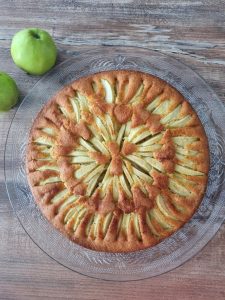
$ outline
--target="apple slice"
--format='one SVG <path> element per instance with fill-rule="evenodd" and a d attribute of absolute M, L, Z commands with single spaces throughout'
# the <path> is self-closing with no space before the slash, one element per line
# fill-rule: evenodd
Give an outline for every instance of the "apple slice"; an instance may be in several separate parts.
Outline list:
<path fill-rule="evenodd" d="M 105 141 L 109 141 L 110 139 L 109 133 L 108 132 L 105 126 L 100 118 L 96 117 L 96 119 L 95 117 L 96 123 L 100 131 L 102 136 Z"/>
<path fill-rule="evenodd" d="M 176 221 L 182 221 L 182 216 L 180 219 L 178 212 L 176 213 L 171 207 L 171 205 L 168 200 L 163 197 L 162 195 L 158 195 L 156 199 L 156 202 L 158 207 L 162 214 L 166 216 L 167 217 L 174 219 Z"/>
<path fill-rule="evenodd" d="M 116 140 L 119 146 L 121 146 L 121 143 L 125 132 L 126 126 L 124 123 L 120 128 L 120 129 L 117 136 L 117 140 Z"/>
<path fill-rule="evenodd" d="M 84 182 L 87 183 L 97 174 L 100 176 L 103 171 L 104 171 L 105 167 L 104 165 L 101 165 L 99 166 L 89 173 L 85 179 L 84 177 Z"/>
<path fill-rule="evenodd" d="M 59 167 L 55 165 L 44 165 L 40 167 L 35 170 L 41 171 L 50 170 L 59 171 Z"/>
<path fill-rule="evenodd" d="M 73 207 L 70 209 L 69 210 L 64 218 L 64 223 L 67 224 L 68 224 L 71 219 L 73 219 L 73 218 L 76 214 L 76 213 L 80 211 L 83 207 L 82 205 L 78 205 L 75 207 Z"/>
<path fill-rule="evenodd" d="M 54 144 L 51 138 L 43 137 L 38 137 L 34 142 L 38 144 L 50 146 L 53 146 Z"/>
<path fill-rule="evenodd" d="M 176 136 L 178 137 L 174 137 L 171 139 L 175 142 L 174 143 L 182 147 L 186 147 L 185 146 L 194 142 L 198 140 L 198 138 L 197 137 L 189 136 Z"/>
<path fill-rule="evenodd" d="M 93 219 L 93 223 L 92 221 L 90 228 L 89 235 L 92 239 L 95 239 L 97 237 L 99 225 L 101 221 L 101 215 L 97 214 L 95 214 Z"/>
<path fill-rule="evenodd" d="M 154 114 L 160 115 L 164 115 L 168 112 L 169 108 L 170 105 L 172 101 L 170 100 L 166 100 L 164 101 L 157 107 L 151 112 Z"/>
<path fill-rule="evenodd" d="M 79 164 L 86 163 L 91 163 L 95 162 L 95 160 L 87 156 L 76 156 L 71 158 L 71 163 Z"/>
<path fill-rule="evenodd" d="M 113 88 L 107 80 L 103 79 L 101 79 L 101 82 L 105 91 L 105 99 L 107 103 L 113 103 L 115 99 L 115 92 Z"/>
<path fill-rule="evenodd" d="M 175 167 L 175 171 L 182 174 L 193 176 L 202 176 L 205 174 L 199 171 L 190 169 L 180 165 L 176 164 Z"/>
<path fill-rule="evenodd" d="M 93 90 L 96 94 L 98 90 L 98 87 L 96 83 L 97 82 L 93 82 L 92 85 Z"/>
<path fill-rule="evenodd" d="M 175 154 L 176 158 L 180 161 L 178 163 L 179 165 L 187 167 L 191 169 L 195 169 L 196 165 L 196 163 L 189 159 L 187 157 L 180 154 L 175 153 L 177 154 Z"/>
<path fill-rule="evenodd" d="M 87 212 L 87 208 L 85 207 L 83 207 L 80 211 L 75 214 L 73 218 L 75 219 L 73 227 L 73 228 L 74 233 L 77 229 L 86 212 Z"/>
<path fill-rule="evenodd" d="M 69 156 L 88 156 L 88 152 L 86 151 L 80 151 L 75 150 L 71 151 L 68 155 Z"/>
<path fill-rule="evenodd" d="M 191 121 L 192 117 L 191 115 L 188 115 L 184 117 L 183 118 L 169 123 L 167 127 L 171 128 L 175 128 L 176 127 L 181 128 L 185 126 L 188 126 L 188 123 Z"/>
<path fill-rule="evenodd" d="M 115 140 L 116 138 L 115 132 L 114 125 L 111 118 L 107 113 L 105 117 L 106 121 L 106 124 L 108 128 L 108 132 L 109 132 L 111 136 L 111 140 Z"/>
<path fill-rule="evenodd" d="M 46 127 L 41 129 L 41 130 L 47 134 L 53 136 L 55 135 L 55 132 L 53 128 Z"/>
<path fill-rule="evenodd" d="M 91 132 L 92 136 L 93 136 L 100 140 L 101 142 L 103 139 L 99 131 L 97 126 L 95 126 L 97 125 L 93 123 L 92 125 L 88 124 L 87 128 L 88 126 L 88 128 Z"/>
<path fill-rule="evenodd" d="M 51 149 L 52 148 L 47 145 L 36 145 L 37 149 L 38 150 L 43 153 L 48 154 L 50 154 L 51 150 Z"/>
<path fill-rule="evenodd" d="M 91 171 L 97 167 L 97 165 L 95 161 L 94 163 L 93 163 L 86 165 L 82 165 L 79 169 L 75 171 L 75 176 L 78 180 L 79 179 L 85 176 L 91 172 Z"/>
<path fill-rule="evenodd" d="M 133 185 L 133 181 L 132 177 L 129 172 L 129 168 L 132 168 L 132 166 L 128 168 L 127 167 L 126 165 L 123 164 L 123 171 L 131 187 Z M 125 164 L 129 163 L 126 161 L 125 161 Z"/>
<path fill-rule="evenodd" d="M 77 92 L 78 100 L 82 111 L 83 111 L 87 110 L 89 105 L 88 106 L 88 101 L 86 97 L 83 95 Z"/>
<path fill-rule="evenodd" d="M 128 155 L 127 158 L 128 159 L 132 162 L 136 164 L 142 168 L 144 170 L 148 172 L 150 172 L 152 169 L 151 165 L 146 161 L 148 160 L 139 157 L 135 155 Z"/>
<path fill-rule="evenodd" d="M 182 184 L 182 182 L 186 184 L 195 185 L 199 183 L 195 183 L 197 182 L 191 180 L 184 177 L 186 175 L 182 175 L 180 174 L 175 172 L 173 175 L 174 179 L 178 181 L 179 183 L 179 180 Z"/>
<path fill-rule="evenodd" d="M 99 178 L 101 175 L 101 173 L 97 173 L 95 176 L 94 175 L 90 181 L 89 181 L 86 192 L 87 196 L 91 196 L 94 190 L 94 188 L 95 188 Z"/>
<path fill-rule="evenodd" d="M 153 167 L 161 172 L 165 172 L 163 165 L 157 160 L 153 158 L 149 157 L 146 157 L 145 160 Z"/>
<path fill-rule="evenodd" d="M 76 119 L 76 122 L 79 123 L 81 118 L 80 110 L 79 105 L 79 104 L 76 98 L 72 98 L 71 100 L 70 98 L 70 101 L 72 105 L 75 115 Z"/>
<path fill-rule="evenodd" d="M 111 155 L 110 154 L 108 150 L 105 146 L 104 142 L 98 141 L 100 140 L 95 137 L 94 136 L 91 140 L 92 144 L 100 151 L 107 156 Z"/>
<path fill-rule="evenodd" d="M 166 230 L 170 231 L 174 228 L 173 224 L 171 224 L 170 220 L 165 217 L 158 208 L 153 208 L 150 212 L 151 217 L 155 219 L 156 221 L 157 222 L 158 222 L 160 226 Z"/>
<path fill-rule="evenodd" d="M 153 155 L 149 152 L 153 152 L 157 150 L 161 149 L 162 145 L 160 144 L 152 144 L 154 145 L 144 146 L 138 146 L 137 152 L 141 153 L 139 154 L 146 156 L 144 155 L 149 154 L 151 156 Z"/>
<path fill-rule="evenodd" d="M 152 157 L 153 159 L 153 152 L 134 152 L 134 155 L 138 155 L 140 157 L 144 159 L 146 157 Z"/>
<path fill-rule="evenodd" d="M 105 237 L 107 233 L 109 227 L 113 216 L 113 213 L 111 212 L 107 214 L 104 219 L 103 224 L 102 230 L 103 232 L 103 237 Z"/>
<path fill-rule="evenodd" d="M 132 127 L 129 131 L 128 137 L 127 135 L 127 139 L 130 143 L 140 132 L 146 131 L 147 129 L 145 125 L 140 125 L 140 126 L 133 128 Z"/>
<path fill-rule="evenodd" d="M 111 185 L 113 186 L 113 177 L 109 176 L 111 177 L 107 177 L 107 178 L 102 180 L 101 190 L 101 194 L 103 198 L 106 194 L 108 190 Z"/>
<path fill-rule="evenodd" d="M 76 210 L 74 207 L 70 209 L 69 210 L 65 216 L 64 219 L 64 223 L 67 224 L 71 218 L 72 218 L 76 211 Z"/>
<path fill-rule="evenodd" d="M 91 231 L 91 230 L 95 217 L 94 213 L 90 218 L 86 226 L 85 231 L 86 237 L 88 237 Z"/>
<path fill-rule="evenodd" d="M 51 199 L 51 203 L 56 203 L 60 201 L 64 198 L 69 195 L 69 193 L 67 189 L 65 189 L 63 190 L 56 195 Z"/>
<path fill-rule="evenodd" d="M 151 219 L 151 217 L 149 213 L 146 213 L 146 221 L 149 228 L 152 233 L 155 237 L 159 237 L 160 235 L 160 234 L 153 225 Z"/>
<path fill-rule="evenodd" d="M 78 200 L 79 196 L 75 195 L 71 195 L 71 196 L 67 198 L 64 202 L 59 208 L 59 212 L 63 211 L 66 207 L 77 200 Z"/>
<path fill-rule="evenodd" d="M 148 128 L 147 130 L 141 133 L 137 136 L 134 138 L 132 142 L 135 143 L 137 143 L 146 138 L 152 136 L 152 134 L 149 130 Z"/>
<path fill-rule="evenodd" d="M 80 144 L 79 144 L 76 146 L 76 150 L 73 151 L 78 151 L 87 152 L 87 149 L 83 146 Z M 73 152 L 72 150 L 71 153 Z M 79 142 L 80 142 L 80 141 L 79 140 Z"/>
<path fill-rule="evenodd" d="M 40 186 L 45 185 L 51 183 L 53 183 L 62 182 L 59 176 L 53 176 L 51 177 L 50 177 L 46 179 L 39 182 L 39 184 Z"/>
<path fill-rule="evenodd" d="M 176 153 L 181 154 L 187 156 L 196 156 L 199 152 L 194 150 L 186 149 L 183 148 L 178 146 L 177 144 L 176 147 Z"/>
<path fill-rule="evenodd" d="M 113 178 L 110 174 L 110 163 L 107 168 L 106 172 L 100 184 L 101 190 L 101 194 L 103 198 L 105 196 L 107 191 L 109 187 L 112 183 Z"/>
<path fill-rule="evenodd" d="M 119 193 L 119 181 L 118 176 L 114 176 L 113 179 L 113 196 L 114 200 L 118 201 Z"/>
<path fill-rule="evenodd" d="M 79 141 L 80 145 L 81 145 L 89 151 L 95 151 L 96 150 L 90 143 L 86 141 L 82 138 L 80 138 Z"/>
<path fill-rule="evenodd" d="M 59 109 L 66 118 L 70 118 L 70 115 L 67 111 L 63 106 L 59 106 Z"/>
<path fill-rule="evenodd" d="M 127 236 L 128 232 L 128 229 L 131 217 L 131 215 L 129 214 L 123 214 L 123 215 L 120 228 L 120 233 L 121 231 L 124 232 Z"/>
<path fill-rule="evenodd" d="M 130 189 L 124 177 L 124 175 L 120 175 L 119 178 L 121 186 L 125 192 L 129 197 L 132 197 L 132 192 L 131 194 Z"/>
<path fill-rule="evenodd" d="M 51 152 L 51 149 L 50 148 L 46 148 L 40 151 L 41 152 L 45 154 L 49 154 L 50 156 Z"/>
<path fill-rule="evenodd" d="M 191 192 L 188 190 L 182 185 L 173 179 L 170 178 L 169 181 L 169 185 L 168 183 L 169 188 L 172 192 L 181 196 L 187 197 L 191 196 Z"/>
<path fill-rule="evenodd" d="M 141 97 L 142 94 L 144 89 L 144 85 L 142 84 L 141 84 L 134 96 L 130 101 L 131 104 L 134 104 L 140 101 Z"/>
<path fill-rule="evenodd" d="M 141 177 L 139 177 L 135 174 L 133 175 L 135 183 L 138 185 L 139 185 L 139 187 L 144 194 L 147 195 L 148 195 L 148 193 L 144 185 L 146 183 L 144 182 L 139 178 Z"/>
<path fill-rule="evenodd" d="M 146 107 L 147 111 L 151 112 L 159 105 L 161 101 L 159 97 L 156 98 Z"/>
<path fill-rule="evenodd" d="M 141 234 L 140 229 L 139 223 L 138 216 L 135 212 L 133 215 L 134 226 L 135 232 L 139 240 L 143 239 L 142 238 Z"/>
<path fill-rule="evenodd" d="M 145 182 L 152 183 L 153 180 L 152 179 L 150 176 L 139 170 L 135 167 L 133 165 L 133 171 L 135 175 L 139 177 L 139 178 Z"/>
<path fill-rule="evenodd" d="M 49 156 L 48 156 L 44 158 L 39 158 L 36 160 L 41 161 L 47 161 L 51 162 L 52 161 L 53 163 L 53 159 Z"/>
<path fill-rule="evenodd" d="M 126 124 L 125 133 L 126 138 L 129 134 L 131 129 L 131 121 L 128 121 Z"/>
<path fill-rule="evenodd" d="M 137 174 L 132 174 L 134 175 L 132 176 L 134 181 L 134 184 L 139 186 L 139 187 L 142 191 L 143 193 L 147 195 L 147 191 L 142 180 L 140 179 L 141 178 L 136 175 Z"/>
<path fill-rule="evenodd" d="M 158 134 L 154 136 L 149 138 L 147 141 L 140 143 L 140 146 L 149 146 L 155 144 L 161 140 L 163 135 L 161 132 L 160 134 Z"/>
<path fill-rule="evenodd" d="M 181 109 L 181 105 L 178 105 L 174 110 L 160 120 L 160 123 L 163 124 L 169 123 L 171 121 L 175 119 L 176 119 L 176 118 L 179 114 Z"/>

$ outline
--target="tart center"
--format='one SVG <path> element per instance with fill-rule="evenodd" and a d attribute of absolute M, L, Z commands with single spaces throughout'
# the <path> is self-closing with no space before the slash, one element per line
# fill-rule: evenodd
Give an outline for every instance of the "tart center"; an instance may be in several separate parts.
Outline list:
<path fill-rule="evenodd" d="M 154 184 L 160 188 L 167 188 L 168 184 L 166 161 L 173 165 L 173 160 L 175 153 L 170 137 L 169 132 L 163 129 L 163 133 L 150 129 L 151 120 L 149 119 L 143 124 L 133 127 L 131 119 L 123 125 L 115 121 L 114 117 L 107 113 L 103 116 L 91 116 L 96 121 L 92 124 L 84 124 L 80 122 L 73 129 L 68 122 L 64 122 L 58 142 L 60 145 L 60 150 L 58 154 L 58 161 L 61 177 L 70 192 L 78 196 L 83 196 L 91 199 L 91 203 L 96 202 L 94 206 L 98 211 L 99 203 L 103 203 L 101 211 L 108 211 L 109 203 L 112 210 L 117 206 L 125 212 L 133 211 L 141 206 L 147 207 L 151 207 L 153 199 L 149 198 L 149 186 Z M 169 150 L 164 147 L 170 145 Z M 107 204 L 103 201 L 107 198 Z"/>

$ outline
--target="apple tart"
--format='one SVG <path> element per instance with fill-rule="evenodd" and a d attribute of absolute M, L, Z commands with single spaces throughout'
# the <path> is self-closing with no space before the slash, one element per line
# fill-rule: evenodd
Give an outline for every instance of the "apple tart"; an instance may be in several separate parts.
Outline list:
<path fill-rule="evenodd" d="M 51 223 L 73 241 L 83 246 L 97 251 L 118 252 L 134 251 L 153 246 L 176 231 L 191 218 L 201 201 L 206 188 L 209 165 L 208 143 L 202 124 L 191 106 L 177 90 L 164 81 L 154 76 L 140 72 L 120 70 L 103 72 L 79 79 L 57 93 L 43 108 L 35 120 L 31 129 L 26 158 L 27 177 L 34 197 L 42 212 Z"/>

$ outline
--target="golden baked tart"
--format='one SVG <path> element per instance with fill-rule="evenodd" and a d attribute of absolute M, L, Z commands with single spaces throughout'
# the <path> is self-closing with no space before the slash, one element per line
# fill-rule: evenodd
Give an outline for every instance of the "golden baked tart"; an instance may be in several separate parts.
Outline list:
<path fill-rule="evenodd" d="M 206 187 L 209 165 L 209 155 L 207 138 L 200 121 L 191 106 L 177 90 L 161 79 L 141 72 L 120 70 L 99 73 L 77 80 L 57 93 L 44 107 L 35 120 L 31 130 L 26 163 L 28 180 L 34 197 L 42 212 L 53 225 L 75 242 L 85 247 L 100 251 L 115 252 L 126 252 L 138 250 L 153 246 L 176 231 L 191 218 L 201 201 Z"/>

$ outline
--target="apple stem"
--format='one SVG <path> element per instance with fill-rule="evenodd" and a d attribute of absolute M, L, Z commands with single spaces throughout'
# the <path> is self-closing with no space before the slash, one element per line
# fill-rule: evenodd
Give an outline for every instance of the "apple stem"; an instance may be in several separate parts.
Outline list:
<path fill-rule="evenodd" d="M 31 31 L 31 34 L 34 38 L 39 39 L 40 39 L 40 38 L 39 34 L 33 31 Z"/>

